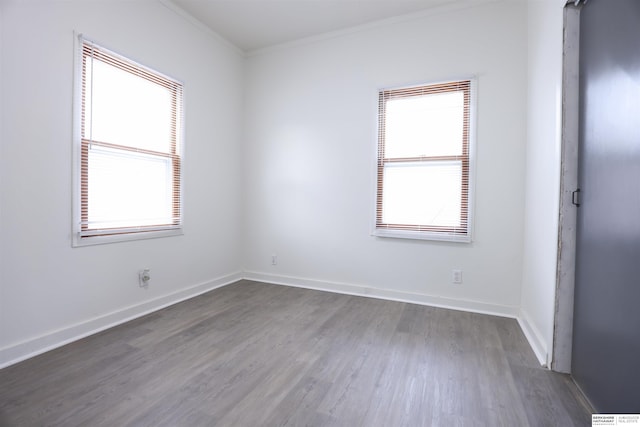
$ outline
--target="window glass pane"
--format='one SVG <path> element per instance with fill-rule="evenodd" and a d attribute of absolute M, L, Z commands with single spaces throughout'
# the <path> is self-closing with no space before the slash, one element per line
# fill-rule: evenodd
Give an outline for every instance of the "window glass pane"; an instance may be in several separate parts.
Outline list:
<path fill-rule="evenodd" d="M 385 158 L 399 158 L 428 156 L 463 155 L 464 95 L 462 91 L 437 94 L 433 94 L 391 99 L 386 102 L 385 129 Z"/>
<path fill-rule="evenodd" d="M 171 151 L 171 134 L 172 112 L 171 91 L 162 86 L 96 59 L 87 58 L 87 95 L 85 109 L 85 138 L 98 141 L 167 153 Z"/>
<path fill-rule="evenodd" d="M 461 227 L 461 219 L 462 163 L 457 161 L 448 161 L 444 162 L 422 162 L 395 164 L 386 164 L 384 170 L 384 178 L 382 223 L 389 224 L 423 225 L 449 227 Z"/>
<path fill-rule="evenodd" d="M 125 227 L 166 224 L 172 224 L 171 163 L 169 158 L 122 151 L 94 146 L 89 152 L 89 201 L 88 220 L 90 228 L 102 228 Z"/>

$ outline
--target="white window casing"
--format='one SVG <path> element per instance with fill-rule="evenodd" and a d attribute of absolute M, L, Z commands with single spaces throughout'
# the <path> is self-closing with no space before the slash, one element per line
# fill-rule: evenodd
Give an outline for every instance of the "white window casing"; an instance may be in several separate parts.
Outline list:
<path fill-rule="evenodd" d="M 183 151 L 183 87 L 182 83 L 115 53 L 77 34 L 74 105 L 73 172 L 73 246 L 79 246 L 169 236 L 182 234 L 183 218 L 182 189 Z"/>
<path fill-rule="evenodd" d="M 379 90 L 378 95 L 378 129 L 376 167 L 375 209 L 373 231 L 373 236 L 459 242 L 470 242 L 472 238 L 473 212 L 473 195 L 475 164 L 475 125 L 476 79 L 470 78 L 455 81 Z"/>

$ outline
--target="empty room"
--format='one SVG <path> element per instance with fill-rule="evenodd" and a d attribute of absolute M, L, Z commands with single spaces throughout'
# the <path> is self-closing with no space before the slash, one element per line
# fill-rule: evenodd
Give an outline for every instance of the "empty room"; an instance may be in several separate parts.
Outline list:
<path fill-rule="evenodd" d="M 633 367 L 640 356 L 638 301 L 637 181 L 638 126 L 630 111 L 640 111 L 640 56 L 621 54 L 620 40 L 637 40 L 640 9 L 632 0 L 591 1 L 535 0 L 0 0 L 0 426 L 591 426 L 594 414 L 640 414 L 639 375 Z"/>

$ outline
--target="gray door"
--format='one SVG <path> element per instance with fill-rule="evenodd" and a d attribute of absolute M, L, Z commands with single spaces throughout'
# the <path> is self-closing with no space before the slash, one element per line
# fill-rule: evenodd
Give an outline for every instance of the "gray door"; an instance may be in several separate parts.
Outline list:
<path fill-rule="evenodd" d="M 580 120 L 579 177 L 581 205 L 578 209 L 576 285 L 575 294 L 572 375 L 597 411 L 612 413 L 640 413 L 640 0 L 590 0 L 581 10 L 580 51 Z"/>

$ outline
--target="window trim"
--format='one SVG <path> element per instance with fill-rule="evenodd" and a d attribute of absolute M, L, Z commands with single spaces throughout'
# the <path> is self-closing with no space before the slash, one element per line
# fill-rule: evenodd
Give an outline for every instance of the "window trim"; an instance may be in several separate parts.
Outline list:
<path fill-rule="evenodd" d="M 376 93 L 376 135 L 374 172 L 374 209 L 372 217 L 371 235 L 377 237 L 412 239 L 450 242 L 469 243 L 473 240 L 474 222 L 474 206 L 476 131 L 477 90 L 477 80 L 475 76 L 397 87 L 378 89 Z M 466 231 L 457 231 L 439 227 L 394 225 L 381 223 L 380 219 L 382 214 L 382 175 L 384 171 L 384 161 L 379 154 L 383 144 L 382 127 L 381 118 L 383 114 L 381 100 L 384 92 L 392 92 L 407 93 L 422 88 L 432 86 L 443 86 L 455 84 L 460 82 L 468 82 L 468 93 L 469 97 L 468 108 L 467 142 L 466 147 L 468 155 L 466 157 L 467 164 Z M 424 158 L 409 158 L 405 159 L 394 159 L 389 162 L 412 161 L 422 161 Z M 441 160 L 460 160 L 460 156 L 443 156 Z"/>
<path fill-rule="evenodd" d="M 183 202 L 184 184 L 184 84 L 178 80 L 145 66 L 134 60 L 119 54 L 104 45 L 86 37 L 82 34 L 74 31 L 74 83 L 73 106 L 73 156 L 72 225 L 72 247 L 77 247 L 119 242 L 175 236 L 184 234 L 184 206 Z M 175 121 L 175 146 L 171 154 L 150 151 L 146 154 L 168 156 L 174 165 L 178 163 L 177 172 L 173 173 L 174 178 L 178 180 L 177 188 L 179 195 L 174 199 L 173 209 L 175 221 L 171 224 L 146 226 L 123 227 L 118 229 L 88 230 L 83 227 L 83 220 L 87 213 L 83 206 L 86 201 L 82 186 L 87 184 L 83 174 L 82 162 L 86 154 L 87 141 L 82 138 L 84 125 L 83 112 L 83 51 L 85 43 L 95 44 L 103 51 L 116 58 L 133 65 L 143 71 L 173 82 L 179 85 L 179 96 Z M 102 143 L 98 142 L 102 146 L 109 147 L 114 145 L 107 142 Z M 123 146 L 116 146 L 121 149 L 128 149 Z"/>

